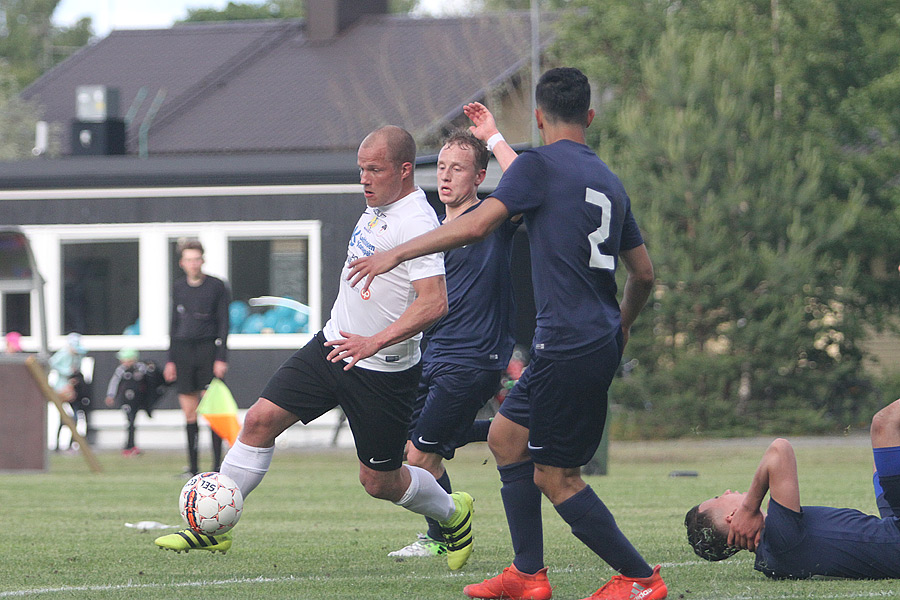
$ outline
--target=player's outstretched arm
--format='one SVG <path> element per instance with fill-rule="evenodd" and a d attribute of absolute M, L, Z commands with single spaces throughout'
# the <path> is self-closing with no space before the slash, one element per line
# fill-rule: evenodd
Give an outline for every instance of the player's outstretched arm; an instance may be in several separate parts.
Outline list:
<path fill-rule="evenodd" d="M 468 129 L 473 135 L 486 143 L 493 136 L 500 133 L 492 113 L 481 103 L 476 102 L 464 105 L 463 110 L 466 115 L 475 124 Z M 502 138 L 493 146 L 492 152 L 504 172 L 515 159 L 518 153 Z"/>
<path fill-rule="evenodd" d="M 801 511 L 796 460 L 792 446 L 787 440 L 780 438 L 773 441 L 764 454 L 754 476 L 749 489 L 741 506 L 731 518 L 728 544 L 754 551 L 758 544 L 764 523 L 764 516 L 761 510 L 761 505 L 766 494 L 784 507 L 797 512 Z"/>
<path fill-rule="evenodd" d="M 375 276 L 387 272 L 406 260 L 466 245 L 483 239 L 510 217 L 505 205 L 493 198 L 488 198 L 475 209 L 429 232 L 416 237 L 387 251 L 375 253 L 351 262 L 348 266 L 349 269 L 347 279 L 353 287 L 364 278 L 363 292 L 368 288 Z"/>

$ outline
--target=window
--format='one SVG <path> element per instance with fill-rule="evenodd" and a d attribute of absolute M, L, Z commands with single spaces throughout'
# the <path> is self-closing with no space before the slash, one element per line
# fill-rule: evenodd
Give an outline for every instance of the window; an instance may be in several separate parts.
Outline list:
<path fill-rule="evenodd" d="M 250 307 L 248 302 L 252 297 L 271 296 L 296 300 L 304 305 L 309 305 L 308 250 L 308 239 L 304 237 L 287 237 L 271 239 L 229 239 L 229 270 L 233 301 L 230 316 L 232 333 L 307 333 L 308 313 L 285 307 Z"/>
<path fill-rule="evenodd" d="M 26 336 L 31 336 L 31 305 L 30 301 L 31 297 L 29 293 L 9 293 L 3 295 L 2 302 L 3 309 L 2 322 L 2 330 L 6 332 L 14 331 Z"/>
<path fill-rule="evenodd" d="M 222 221 L 212 222 L 69 225 L 41 225 L 28 227 L 26 233 L 31 241 L 38 268 L 45 281 L 58 283 L 47 286 L 48 326 L 50 347 L 60 347 L 67 332 L 77 331 L 88 336 L 91 350 L 117 350 L 126 345 L 149 350 L 168 349 L 172 281 L 183 276 L 175 251 L 179 238 L 199 238 L 205 249 L 204 272 L 227 281 L 237 302 L 236 312 L 231 313 L 233 324 L 253 314 L 256 327 L 233 330 L 228 342 L 230 348 L 243 349 L 297 348 L 307 340 L 310 333 L 321 327 L 321 271 L 320 223 L 316 221 Z M 21 292 L 17 287 L 0 293 L 0 326 L 33 322 L 36 310 L 28 296 L 12 297 Z M 260 296 L 286 297 L 305 304 L 298 309 L 268 306 L 248 307 L 247 299 Z M 276 331 L 283 335 L 265 335 Z"/>
<path fill-rule="evenodd" d="M 63 285 L 62 294 L 62 334 L 74 331 L 88 335 L 118 335 L 137 322 L 139 313 L 139 246 L 137 241 L 103 241 L 99 242 L 69 242 L 61 244 Z"/>

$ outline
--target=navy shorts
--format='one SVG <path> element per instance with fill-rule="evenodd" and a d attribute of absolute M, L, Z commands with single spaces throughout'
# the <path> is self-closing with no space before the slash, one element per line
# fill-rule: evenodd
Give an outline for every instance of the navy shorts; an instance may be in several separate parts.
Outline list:
<path fill-rule="evenodd" d="M 563 468 L 576 468 L 588 463 L 594 455 L 600 443 L 607 415 L 607 392 L 621 360 L 622 337 L 620 333 L 615 339 L 583 356 L 562 360 L 535 356 L 514 387 L 507 395 L 499 411 L 504 417 L 529 429 L 529 451 L 534 463 Z"/>
<path fill-rule="evenodd" d="M 423 452 L 436 453 L 446 459 L 452 459 L 456 448 L 460 445 L 480 409 L 497 392 L 502 371 L 481 369 L 443 362 L 430 362 L 425 365 L 420 382 L 409 437 L 415 447 Z"/>
<path fill-rule="evenodd" d="M 421 373 L 421 364 L 401 372 L 380 372 L 355 366 L 347 372 L 343 370 L 346 363 L 342 361 L 334 363 L 326 359 L 331 348 L 324 346 L 325 338 L 321 331 L 310 342 L 287 359 L 270 379 L 261 396 L 299 417 L 303 423 L 307 424 L 337 406 L 342 407 L 354 437 L 359 460 L 374 471 L 390 471 L 401 468 L 417 386 Z"/>
<path fill-rule="evenodd" d="M 176 367 L 176 381 L 175 386 L 178 394 L 191 394 L 205 389 L 214 378 L 213 367 L 217 349 L 215 340 L 184 340 L 176 339 L 171 342 L 170 356 Z"/>

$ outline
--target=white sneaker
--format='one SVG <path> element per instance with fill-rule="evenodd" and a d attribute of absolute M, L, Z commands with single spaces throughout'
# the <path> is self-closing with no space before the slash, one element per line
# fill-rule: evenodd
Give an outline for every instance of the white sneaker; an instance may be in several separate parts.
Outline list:
<path fill-rule="evenodd" d="M 433 539 L 425 534 L 419 533 L 416 541 L 397 551 L 390 552 L 387 556 L 394 557 L 408 557 L 441 556 L 446 554 L 447 550 L 445 543 Z"/>

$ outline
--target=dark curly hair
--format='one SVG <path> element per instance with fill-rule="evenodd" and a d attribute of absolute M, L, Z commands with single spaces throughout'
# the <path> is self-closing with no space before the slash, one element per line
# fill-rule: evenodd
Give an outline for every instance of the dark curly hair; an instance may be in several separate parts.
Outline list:
<path fill-rule="evenodd" d="M 698 556 L 709 561 L 717 561 L 729 558 L 741 549 L 727 544 L 727 535 L 716 527 L 708 513 L 701 513 L 698 505 L 690 509 L 686 514 L 684 523 L 687 529 L 688 542 Z"/>

